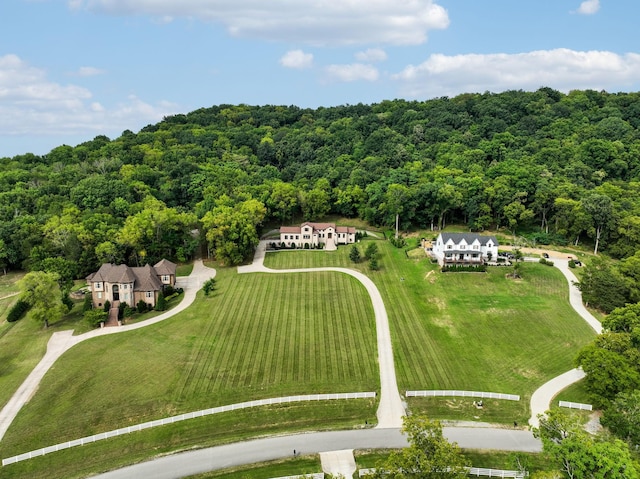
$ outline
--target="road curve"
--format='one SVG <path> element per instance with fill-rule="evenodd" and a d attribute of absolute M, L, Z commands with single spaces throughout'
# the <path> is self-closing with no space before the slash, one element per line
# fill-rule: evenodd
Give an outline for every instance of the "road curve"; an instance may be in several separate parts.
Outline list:
<path fill-rule="evenodd" d="M 174 479 L 203 473 L 214 470 L 291 457 L 294 449 L 303 455 L 346 449 L 371 449 L 402 448 L 408 445 L 407 439 L 397 428 L 306 433 L 266 438 L 174 454 L 94 476 L 95 479 L 128 479 L 132 477 L 152 477 L 156 479 Z M 498 449 L 506 451 L 541 452 L 541 444 L 529 431 L 502 429 L 444 427 L 443 432 L 446 438 L 457 443 L 463 448 L 482 449 Z"/>
<path fill-rule="evenodd" d="M 377 412 L 378 428 L 400 428 L 405 411 L 397 386 L 389 322 L 385 306 L 379 291 L 371 279 L 359 272 L 346 268 L 331 267 L 319 268 L 286 269 L 276 270 L 267 268 L 263 265 L 267 242 L 262 240 L 258 245 L 252 265 L 238 267 L 238 273 L 262 272 L 267 273 L 302 273 L 326 271 L 343 273 L 352 276 L 362 283 L 371 298 L 375 316 L 381 388 L 380 401 Z"/>
<path fill-rule="evenodd" d="M 539 427 L 539 415 L 550 409 L 553 398 L 563 390 L 584 378 L 586 374 L 580 369 L 573 369 L 550 380 L 537 389 L 531 396 L 530 405 L 531 416 L 529 420 L 529 425 L 533 427 Z M 568 259 L 563 259 L 553 258 L 554 265 L 561 271 L 567 280 L 569 288 L 569 295 L 570 303 L 573 308 L 591 327 L 599 335 L 602 331 L 602 327 L 600 322 L 587 310 L 582 301 L 582 296 L 580 291 L 576 284 L 578 280 L 571 270 L 568 265 Z M 537 258 L 526 258 L 530 261 L 537 261 Z"/>

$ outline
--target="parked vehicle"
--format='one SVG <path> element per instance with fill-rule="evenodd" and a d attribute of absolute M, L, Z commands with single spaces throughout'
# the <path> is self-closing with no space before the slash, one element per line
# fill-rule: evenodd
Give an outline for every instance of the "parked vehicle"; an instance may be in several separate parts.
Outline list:
<path fill-rule="evenodd" d="M 543 255 L 542 256 L 547 259 L 549 258 L 549 254 L 545 252 L 541 254 Z"/>

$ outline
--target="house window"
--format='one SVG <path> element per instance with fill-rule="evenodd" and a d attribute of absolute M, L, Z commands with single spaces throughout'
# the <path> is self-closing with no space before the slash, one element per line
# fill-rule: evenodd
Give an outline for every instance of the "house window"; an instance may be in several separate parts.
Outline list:
<path fill-rule="evenodd" d="M 98 292 L 97 294 L 97 298 L 100 299 L 102 299 L 102 292 Z"/>
<path fill-rule="evenodd" d="M 476 250 L 480 249 L 479 248 L 479 245 L 473 245 L 473 249 Z"/>
<path fill-rule="evenodd" d="M 447 245 L 447 249 L 452 249 L 452 245 Z"/>
<path fill-rule="evenodd" d="M 126 290 L 128 286 L 127 284 L 124 284 L 120 286 L 121 289 Z"/>
<path fill-rule="evenodd" d="M 305 234 L 304 236 L 303 234 L 303 239 L 310 239 L 310 235 L 309 234 Z"/>
<path fill-rule="evenodd" d="M 473 259 L 474 258 L 476 258 L 479 256 L 477 255 L 479 254 L 476 253 L 472 254 Z"/>
<path fill-rule="evenodd" d="M 96 289 L 100 289 L 101 287 L 101 283 L 97 282 L 94 285 L 94 286 Z"/>
<path fill-rule="evenodd" d="M 460 245 L 460 249 L 466 249 L 466 246 L 464 245 Z"/>
<path fill-rule="evenodd" d="M 153 296 L 153 292 L 149 291 L 147 292 L 146 293 L 146 298 L 152 298 Z"/>
<path fill-rule="evenodd" d="M 296 235 L 295 239 L 298 240 L 299 240 L 299 236 L 301 235 Z"/>
<path fill-rule="evenodd" d="M 128 293 L 124 293 L 123 298 L 125 301 L 129 299 L 129 295 Z"/>
<path fill-rule="evenodd" d="M 287 240 L 288 239 L 288 235 L 284 235 L 284 239 Z"/>
<path fill-rule="evenodd" d="M 162 282 L 169 282 L 169 276 L 167 275 L 163 275 L 162 278 Z"/>

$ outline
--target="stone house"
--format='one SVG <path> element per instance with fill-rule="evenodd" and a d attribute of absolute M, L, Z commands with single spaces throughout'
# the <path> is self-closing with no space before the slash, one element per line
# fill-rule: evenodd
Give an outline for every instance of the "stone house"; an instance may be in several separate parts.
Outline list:
<path fill-rule="evenodd" d="M 113 305 L 117 302 L 124 302 L 133 307 L 141 300 L 154 307 L 158 298 L 158 295 L 166 285 L 175 286 L 176 276 L 176 265 L 170 261 L 163 259 L 152 267 L 148 264 L 142 267 L 131 267 L 122 264 L 118 265 L 106 263 L 101 266 L 98 271 L 86 277 L 92 296 L 93 306 L 97 308 L 103 307 L 107 299 Z"/>

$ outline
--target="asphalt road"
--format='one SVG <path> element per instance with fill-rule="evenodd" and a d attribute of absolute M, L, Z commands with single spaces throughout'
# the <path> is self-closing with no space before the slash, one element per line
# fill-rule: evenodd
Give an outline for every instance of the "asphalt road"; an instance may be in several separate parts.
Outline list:
<path fill-rule="evenodd" d="M 220 469 L 291 457 L 294 449 L 304 455 L 346 449 L 368 449 L 401 448 L 407 446 L 406 438 L 401 434 L 399 429 L 370 429 L 343 431 L 320 432 L 273 437 L 185 452 L 162 457 L 95 476 L 96 479 L 124 479 L 146 477 L 157 479 L 174 479 Z M 541 452 L 541 444 L 529 431 L 521 430 L 482 428 L 444 427 L 444 435 L 451 441 L 456 441 L 462 448 L 484 449 L 493 449 L 507 451 Z"/>

